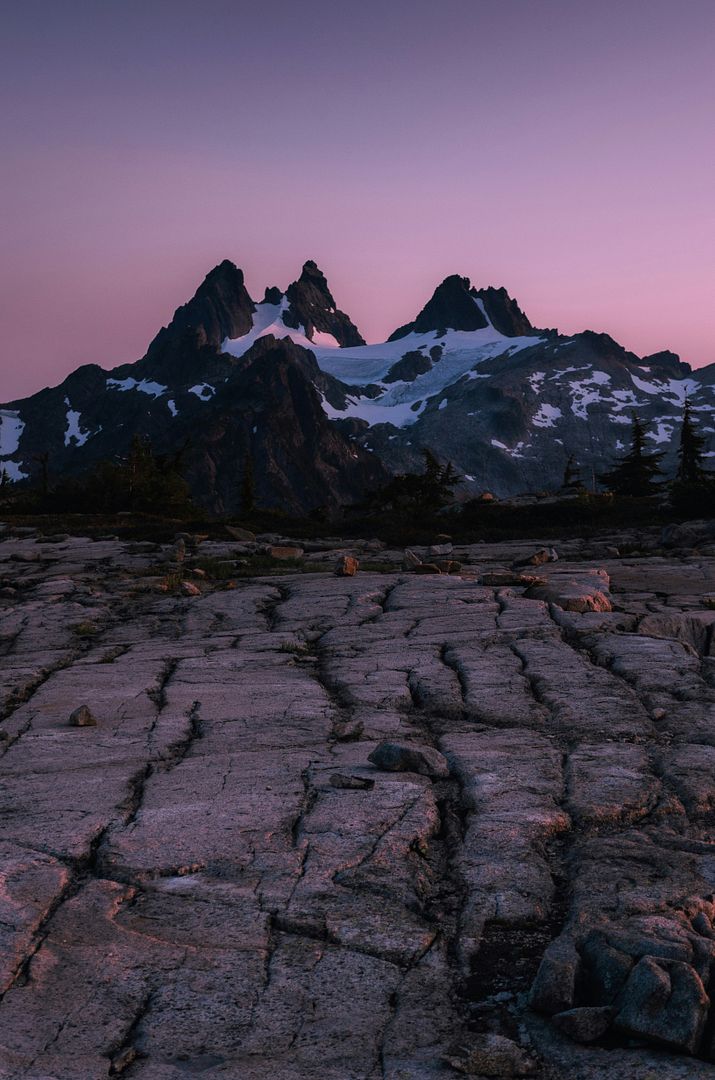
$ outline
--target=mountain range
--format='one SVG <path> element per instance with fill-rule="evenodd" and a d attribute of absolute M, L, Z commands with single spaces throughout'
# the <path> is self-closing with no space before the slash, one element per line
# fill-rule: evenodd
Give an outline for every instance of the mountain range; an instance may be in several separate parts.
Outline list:
<path fill-rule="evenodd" d="M 715 457 L 715 364 L 694 371 L 669 350 L 640 358 L 606 335 L 588 330 L 567 337 L 552 329 L 536 328 L 504 288 L 475 288 L 465 276 L 447 276 L 411 323 L 398 327 L 383 344 L 367 344 L 348 315 L 338 309 L 323 273 L 313 261 L 306 262 L 298 279 L 284 291 L 270 286 L 259 303 L 249 296 L 242 271 L 226 260 L 210 271 L 193 296 L 158 333 L 141 359 L 109 371 L 96 364 L 82 365 L 60 384 L 0 407 L 0 469 L 14 483 L 33 478 L 46 454 L 54 475 L 82 473 L 102 460 L 122 458 L 136 434 L 149 438 L 156 452 L 167 453 L 184 446 L 187 477 L 196 500 L 214 513 L 240 510 L 242 480 L 250 461 L 259 504 L 302 514 L 321 507 L 331 511 L 357 500 L 395 473 L 421 469 L 424 447 L 453 464 L 463 479 L 458 493 L 466 499 L 487 490 L 502 498 L 524 492 L 559 490 L 568 458 L 572 455 L 588 485 L 628 446 L 631 414 L 635 409 L 648 424 L 652 448 L 666 450 L 665 468 L 674 467 L 673 443 L 686 397 L 690 399 L 709 457 Z"/>

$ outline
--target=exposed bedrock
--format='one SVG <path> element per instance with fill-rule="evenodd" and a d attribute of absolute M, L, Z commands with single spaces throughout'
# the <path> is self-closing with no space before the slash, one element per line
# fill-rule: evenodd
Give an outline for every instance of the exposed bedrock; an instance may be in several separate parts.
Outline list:
<path fill-rule="evenodd" d="M 176 546 L 11 535 L 0 541 L 0 614 L 2 825 L 0 852 L 0 1077 L 47 1080 L 125 1076 L 131 1080 L 430 1080 L 462 1074 L 570 1080 L 715 1078 L 712 968 L 715 957 L 715 706 L 711 612 L 703 598 L 715 590 L 715 558 L 599 559 L 576 540 L 559 545 L 559 561 L 538 566 L 545 585 L 506 584 L 498 569 L 526 559 L 536 544 L 455 546 L 460 574 L 419 575 L 402 570 L 403 552 L 381 551 L 380 561 L 395 571 L 335 576 L 336 559 L 366 557 L 361 544 L 302 543 L 311 572 L 238 580 L 232 589 L 192 573 L 193 546 L 185 543 L 181 566 L 194 591 L 166 591 L 166 564 L 176 566 Z M 204 542 L 201 556 L 229 564 L 245 555 L 251 541 Z"/>

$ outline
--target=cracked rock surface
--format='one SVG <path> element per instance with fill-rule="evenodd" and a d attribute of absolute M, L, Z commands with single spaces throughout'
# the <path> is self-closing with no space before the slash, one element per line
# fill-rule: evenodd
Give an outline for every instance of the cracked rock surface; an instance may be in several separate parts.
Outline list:
<path fill-rule="evenodd" d="M 528 558 L 539 542 L 453 547 L 460 574 L 418 575 L 402 570 L 403 552 L 380 553 L 394 571 L 335 576 L 336 560 L 359 553 L 338 542 L 312 546 L 309 572 L 240 580 L 229 590 L 193 577 L 197 593 L 156 591 L 170 548 L 71 537 L 54 543 L 9 535 L 0 543 L 0 668 L 2 675 L 0 742 L 0 1078 L 90 1080 L 119 1075 L 137 1080 L 421 1080 L 462 1075 L 531 1076 L 548 1080 L 715 1080 L 715 1011 L 711 1005 L 715 951 L 715 613 L 702 599 L 715 591 L 715 558 L 695 554 L 598 558 L 578 540 L 558 545 L 560 560 L 538 567 L 546 585 L 503 584 L 500 569 Z M 237 546 L 206 541 L 202 554 L 230 561 Z M 86 708 L 96 724 L 79 727 L 69 718 Z"/>

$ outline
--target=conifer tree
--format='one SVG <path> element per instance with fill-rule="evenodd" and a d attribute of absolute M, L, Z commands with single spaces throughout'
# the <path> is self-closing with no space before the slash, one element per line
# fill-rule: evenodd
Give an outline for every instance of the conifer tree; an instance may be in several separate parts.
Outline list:
<path fill-rule="evenodd" d="M 581 471 L 575 461 L 575 457 L 572 453 L 568 458 L 564 471 L 562 485 L 562 491 L 569 492 L 579 491 L 583 489 L 583 485 L 581 479 Z"/>
<path fill-rule="evenodd" d="M 692 411 L 692 405 L 689 398 L 685 399 L 678 454 L 678 466 L 676 476 L 676 483 L 685 484 L 701 484 L 706 482 L 710 479 L 704 466 L 704 453 L 705 439 L 699 434 L 693 420 Z"/>
<path fill-rule="evenodd" d="M 656 493 L 661 482 L 661 472 L 660 463 L 663 457 L 663 452 L 647 452 L 645 447 L 646 427 L 635 411 L 632 415 L 631 444 L 629 451 L 612 469 L 598 476 L 600 482 L 617 495 L 635 498 L 647 497 Z"/>

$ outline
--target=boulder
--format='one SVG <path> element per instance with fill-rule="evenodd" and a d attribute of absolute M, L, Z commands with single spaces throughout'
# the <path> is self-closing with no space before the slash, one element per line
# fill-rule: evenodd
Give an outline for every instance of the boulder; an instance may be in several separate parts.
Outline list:
<path fill-rule="evenodd" d="M 394 772 L 412 772 L 438 779 L 446 778 L 449 774 L 449 768 L 446 758 L 438 751 L 430 747 L 419 747 L 395 743 L 386 741 L 381 743 L 369 756 L 368 760 L 380 770 Z"/>
<path fill-rule="evenodd" d="M 450 542 L 444 543 L 434 544 L 429 547 L 429 556 L 446 556 L 451 554 L 453 550 L 453 546 Z"/>
<path fill-rule="evenodd" d="M 421 563 L 413 567 L 413 572 L 421 575 L 440 574 L 441 572 L 439 566 L 434 563 Z"/>
<path fill-rule="evenodd" d="M 422 564 L 422 561 L 416 553 L 410 549 L 405 549 L 403 556 L 403 566 L 407 569 L 413 569 Z"/>
<path fill-rule="evenodd" d="M 358 572 L 359 566 L 359 560 L 353 556 L 345 555 L 339 559 L 335 569 L 336 576 L 353 576 Z"/>
<path fill-rule="evenodd" d="M 634 965 L 634 960 L 607 941 L 602 933 L 594 932 L 587 937 L 581 947 L 581 954 L 585 967 L 585 981 L 592 1000 L 604 1005 L 613 1003 L 625 984 Z"/>
<path fill-rule="evenodd" d="M 633 969 L 624 988 L 621 1008 L 615 1020 L 616 1027 L 630 1034 L 694 1054 L 699 1047 L 706 1022 L 709 1000 L 700 977 L 690 965 L 680 961 L 644 956 Z"/>
<path fill-rule="evenodd" d="M 201 591 L 196 584 L 186 581 L 182 581 L 181 586 L 181 591 L 183 595 L 191 597 L 201 596 Z"/>
<path fill-rule="evenodd" d="M 97 726 L 97 721 L 87 705 L 81 705 L 70 714 L 69 721 L 69 725 L 77 727 L 90 727 Z"/>
<path fill-rule="evenodd" d="M 610 580 L 606 570 L 598 569 L 581 575 L 569 576 L 558 574 L 551 575 L 546 584 L 530 586 L 525 595 L 529 599 L 534 599 L 553 604 L 567 611 L 582 613 L 590 611 L 601 612 L 612 612 L 612 605 L 609 592 Z"/>
<path fill-rule="evenodd" d="M 549 1015 L 569 1010 L 573 1007 L 575 1000 L 576 986 L 581 966 L 580 958 L 573 942 L 568 938 L 561 937 L 552 942 L 545 952 L 532 985 L 529 999 L 531 1007 L 537 1011 Z"/>

